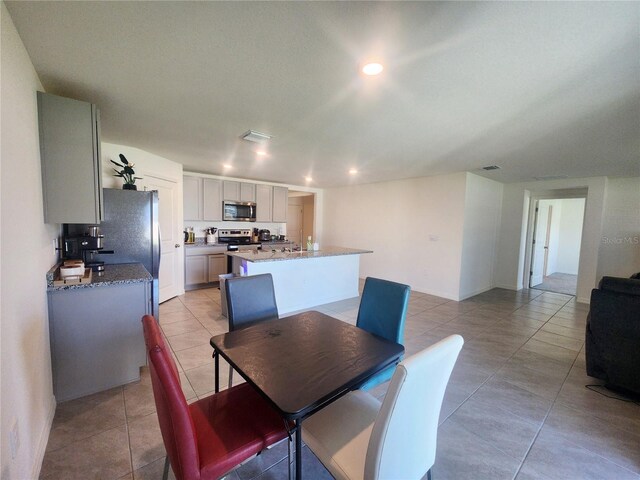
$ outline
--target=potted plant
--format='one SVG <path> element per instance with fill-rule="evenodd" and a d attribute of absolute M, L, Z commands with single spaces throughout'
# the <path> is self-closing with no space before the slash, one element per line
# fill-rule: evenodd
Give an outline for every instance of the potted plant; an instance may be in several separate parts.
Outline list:
<path fill-rule="evenodd" d="M 135 174 L 133 167 L 134 167 L 134 164 L 130 164 L 126 158 L 123 154 L 119 154 L 119 157 L 122 163 L 123 164 L 118 163 L 113 160 L 109 160 L 122 170 L 113 169 L 116 173 L 114 176 L 122 178 L 124 179 L 123 189 L 133 190 L 137 190 L 137 186 L 135 185 L 135 181 L 143 178 L 134 176 Z"/>

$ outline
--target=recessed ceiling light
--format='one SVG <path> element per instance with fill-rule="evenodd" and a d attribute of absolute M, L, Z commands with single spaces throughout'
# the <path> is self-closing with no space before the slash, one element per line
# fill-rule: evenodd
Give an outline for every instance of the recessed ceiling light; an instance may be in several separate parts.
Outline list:
<path fill-rule="evenodd" d="M 260 151 L 256 151 L 256 155 L 259 156 L 266 156 L 267 154 L 267 152 L 263 150 L 258 150 Z"/>
<path fill-rule="evenodd" d="M 349 170 L 349 174 L 354 175 L 358 173 L 358 170 L 356 168 L 352 168 Z"/>
<path fill-rule="evenodd" d="M 228 164 L 223 164 L 223 168 L 226 169 L 231 169 L 232 167 L 232 165 Z"/>
<path fill-rule="evenodd" d="M 366 63 L 362 68 L 362 72 L 366 75 L 370 76 L 374 76 L 380 74 L 383 70 L 384 68 L 382 64 L 378 63 Z"/>
<path fill-rule="evenodd" d="M 305 179 L 306 182 L 310 182 L 314 180 L 313 179 L 311 176 L 306 176 Z"/>

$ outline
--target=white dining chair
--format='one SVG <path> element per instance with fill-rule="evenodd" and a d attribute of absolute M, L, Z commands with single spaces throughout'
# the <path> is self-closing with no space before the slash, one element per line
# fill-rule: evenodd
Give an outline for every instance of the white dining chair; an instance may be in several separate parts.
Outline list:
<path fill-rule="evenodd" d="M 435 462 L 437 433 L 440 411 L 446 387 L 463 343 L 463 338 L 458 335 L 452 335 L 401 362 L 396 369 L 383 402 L 361 390 L 353 391 L 306 419 L 302 429 L 304 442 L 337 480 L 410 479 L 421 479 L 426 475 L 431 478 L 431 468 Z"/>

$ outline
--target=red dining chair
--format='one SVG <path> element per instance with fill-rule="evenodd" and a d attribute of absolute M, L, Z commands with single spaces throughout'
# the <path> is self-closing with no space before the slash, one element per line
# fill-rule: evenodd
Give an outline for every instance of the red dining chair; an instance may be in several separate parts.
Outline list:
<path fill-rule="evenodd" d="M 288 436 L 283 419 L 249 384 L 242 384 L 201 399 L 191 404 L 187 403 L 180 385 L 179 375 L 174 360 L 166 346 L 154 317 L 146 314 L 142 320 L 151 378 L 158 418 L 167 456 L 163 479 L 167 478 L 170 463 L 177 480 L 196 480 L 217 479 L 257 453 Z"/>

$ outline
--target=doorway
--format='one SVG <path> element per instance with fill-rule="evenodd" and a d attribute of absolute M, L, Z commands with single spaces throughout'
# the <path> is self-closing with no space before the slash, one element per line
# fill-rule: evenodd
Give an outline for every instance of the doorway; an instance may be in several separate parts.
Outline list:
<path fill-rule="evenodd" d="M 535 201 L 533 239 L 531 249 L 531 255 L 529 284 L 530 288 L 575 296 L 577 284 L 584 215 L 586 200 L 583 196 L 579 198 L 551 198 L 539 199 Z"/>
<path fill-rule="evenodd" d="M 314 230 L 314 222 L 315 212 L 314 208 L 315 200 L 315 194 L 309 192 L 293 191 L 289 191 L 287 217 L 287 238 L 304 249 L 306 245 L 307 238 L 312 236 L 312 242 L 315 237 Z"/>

